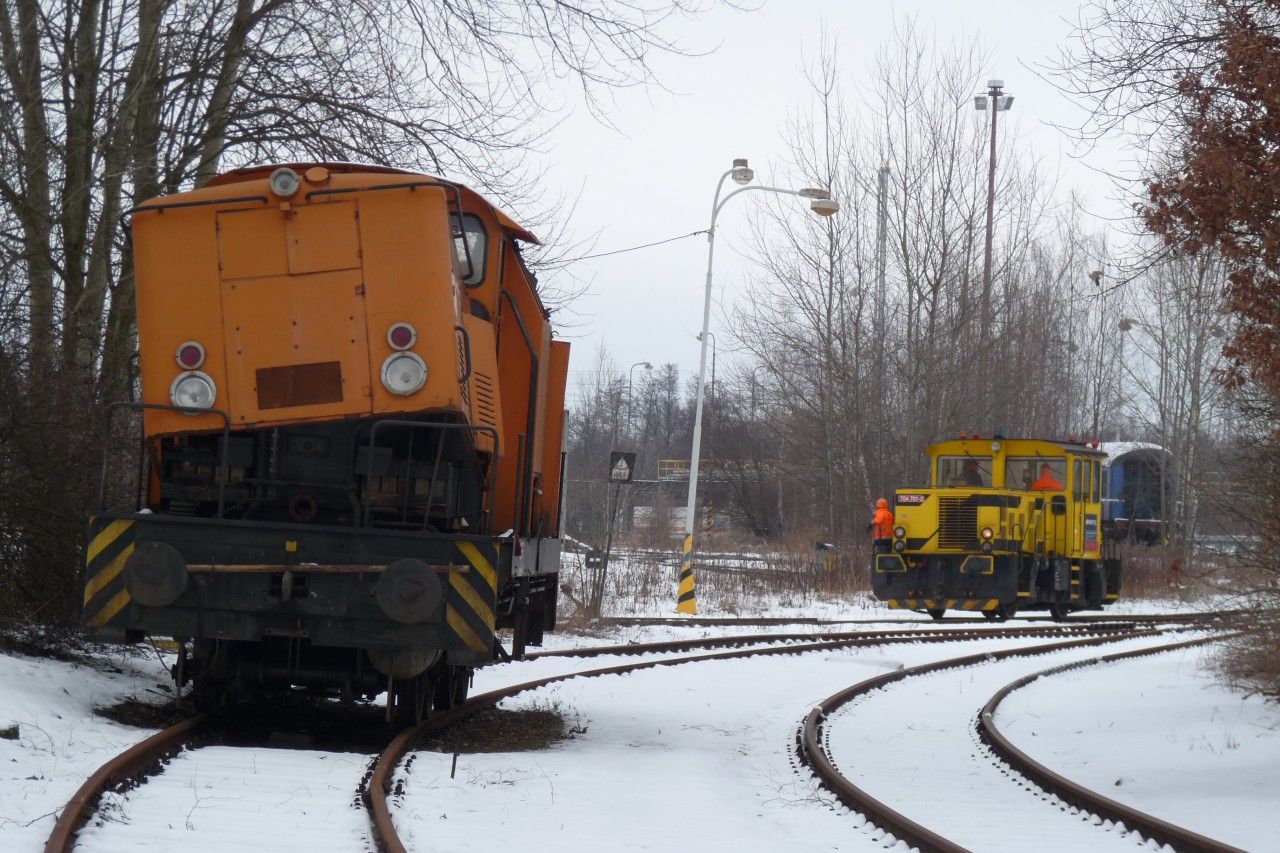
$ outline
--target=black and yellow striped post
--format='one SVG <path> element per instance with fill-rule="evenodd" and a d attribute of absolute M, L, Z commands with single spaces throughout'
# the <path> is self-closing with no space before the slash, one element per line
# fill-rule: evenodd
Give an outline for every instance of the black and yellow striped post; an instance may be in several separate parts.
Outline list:
<path fill-rule="evenodd" d="M 677 613 L 697 614 L 697 609 L 693 568 L 693 533 L 687 533 L 684 541 L 678 588 Z"/>

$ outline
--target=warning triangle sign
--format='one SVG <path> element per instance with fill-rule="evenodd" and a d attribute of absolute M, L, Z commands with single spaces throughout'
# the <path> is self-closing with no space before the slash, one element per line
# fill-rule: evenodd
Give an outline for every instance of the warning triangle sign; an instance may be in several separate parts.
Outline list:
<path fill-rule="evenodd" d="M 627 483 L 631 482 L 634 471 L 636 453 L 615 452 L 610 455 L 610 466 L 608 478 L 610 482 L 621 483 Z"/>

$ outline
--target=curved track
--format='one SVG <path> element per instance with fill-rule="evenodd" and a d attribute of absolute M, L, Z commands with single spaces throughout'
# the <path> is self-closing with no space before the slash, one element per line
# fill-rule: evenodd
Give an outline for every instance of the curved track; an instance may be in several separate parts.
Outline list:
<path fill-rule="evenodd" d="M 143 775 L 169 754 L 179 749 L 203 730 L 211 720 L 202 713 L 182 721 L 153 735 L 121 753 L 98 769 L 76 792 L 63 809 L 45 845 L 45 853 L 67 853 L 74 848 L 76 834 L 90 818 L 102 794 L 111 787 Z"/>
<path fill-rule="evenodd" d="M 365 793 L 377 846 L 388 853 L 403 853 L 406 849 L 396 833 L 388 802 L 396 766 L 408 751 L 423 737 L 465 717 L 526 691 L 571 679 L 630 673 L 651 668 L 709 661 L 741 659 L 756 656 L 788 655 L 848 648 L 910 642 L 935 643 L 997 638 L 1041 637 L 1047 634 L 1077 634 L 1081 632 L 1103 632 L 1103 636 L 1093 642 L 1113 641 L 1121 636 L 1143 636 L 1130 632 L 1129 627 L 1054 626 L 1050 627 L 1017 627 L 971 631 L 860 632 L 812 642 L 749 648 L 691 656 L 649 660 L 540 678 L 476 696 L 463 705 L 435 716 L 418 727 L 402 732 L 376 760 Z M 584 648 L 566 652 L 578 656 L 654 653 L 673 650 L 671 642 L 622 646 Z M 682 647 L 689 648 L 709 641 L 690 641 Z M 713 638 L 712 643 L 721 639 L 740 643 L 743 638 Z M 760 638 L 776 639 L 778 635 L 756 635 Z M 987 655 L 975 655 L 981 660 Z"/>
<path fill-rule="evenodd" d="M 1028 780 L 1073 806 L 1114 822 L 1122 822 L 1128 828 L 1158 842 L 1189 853 L 1243 853 L 1238 848 L 1221 843 L 1113 800 L 1074 782 L 1033 759 L 1004 736 L 994 723 L 994 715 L 999 705 L 1010 693 L 1039 679 L 1086 666 L 1146 656 L 1204 644 L 1222 639 L 1214 636 L 1113 654 L 1093 659 L 1068 663 L 1021 677 L 1002 688 L 986 704 L 979 715 L 978 726 L 981 737 L 998 756 Z"/>
<path fill-rule="evenodd" d="M 894 683 L 917 676 L 1011 659 L 1086 648 L 1120 640 L 1159 636 L 1163 632 L 1154 629 L 1130 633 L 1122 637 L 1106 636 L 997 651 L 942 660 L 883 674 L 860 682 L 825 699 L 808 714 L 797 734 L 797 749 L 800 759 L 841 802 L 896 838 L 922 850 L 956 853 L 966 850 L 964 846 L 902 813 L 853 782 L 842 773 L 827 748 L 825 725 L 830 715 L 855 700 Z M 1216 853 L 1234 849 L 1217 843 L 1133 810 L 1124 818 L 1118 810 L 1109 813 L 1101 798 L 1090 801 L 1090 793 L 1044 768 L 1026 763 L 1027 771 L 1010 761 L 1026 778 L 1039 785 L 1043 778 L 1046 790 L 1059 793 L 1048 784 L 1060 780 L 1069 796 L 1058 795 L 1066 802 L 1109 819 L 1123 822 L 1126 830 L 1137 830 L 1147 837 L 1164 840 L 1154 832 L 1148 834 L 1147 829 L 1163 825 L 1167 838 L 1177 839 L 1176 849 L 1201 850 Z M 980 724 L 987 721 L 996 704 L 1011 691 L 1043 675 L 1091 664 L 1100 660 L 1134 657 L 1194 643 L 1208 642 L 1221 637 L 1212 637 L 1172 645 L 1148 647 L 1105 657 L 1092 656 L 1018 679 L 996 694 L 980 714 Z M 992 744 L 992 750 L 1003 759 L 1005 754 Z M 1194 838 L 1201 846 L 1180 843 Z M 1017 749 L 1004 741 L 1013 756 Z"/>
<path fill-rule="evenodd" d="M 1085 645 L 1154 632 L 1134 632 L 1134 623 L 1114 621 L 1100 624 L 1060 624 L 1049 626 L 1007 626 L 966 630 L 926 629 L 804 634 L 764 634 L 573 649 L 533 654 L 526 657 L 595 657 L 625 655 L 645 655 L 744 646 L 748 647 L 696 655 L 642 660 L 624 664 L 545 677 L 482 694 L 453 709 L 435 715 L 419 727 L 406 730 L 394 738 L 374 762 L 362 791 L 370 815 L 375 841 L 382 850 L 405 850 L 395 833 L 387 803 L 394 771 L 401 758 L 424 736 L 519 693 L 569 679 L 626 673 L 656 667 L 766 655 L 790 655 L 808 652 L 903 643 L 944 643 L 970 640 L 1101 634 L 1097 639 L 1070 641 L 1063 646 Z M 66 853 L 74 848 L 77 831 L 89 820 L 101 795 L 109 788 L 151 775 L 164 757 L 180 749 L 208 728 L 209 719 L 200 714 L 149 737 L 105 764 L 84 783 L 64 808 L 45 846 L 46 853 Z M 981 660 L 989 658 L 984 654 L 956 660 Z"/>

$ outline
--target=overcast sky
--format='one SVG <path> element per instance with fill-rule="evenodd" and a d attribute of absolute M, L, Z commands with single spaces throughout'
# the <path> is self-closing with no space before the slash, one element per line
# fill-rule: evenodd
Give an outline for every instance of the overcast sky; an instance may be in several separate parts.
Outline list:
<path fill-rule="evenodd" d="M 580 238 L 599 233 L 592 250 L 600 253 L 706 228 L 715 182 L 735 157 L 749 157 L 759 182 L 785 183 L 782 126 L 807 100 L 803 59 L 816 56 L 823 24 L 836 40 L 851 90 L 860 81 L 898 19 L 913 17 L 942 41 L 981 35 L 993 58 L 981 78 L 1000 77 L 1015 97 L 1014 116 L 1024 144 L 1061 174 L 1060 196 L 1075 188 L 1099 214 L 1114 216 L 1120 210 L 1108 181 L 1092 167 L 1107 168 L 1117 149 L 1078 158 L 1072 140 L 1052 125 L 1079 123 L 1079 111 L 1032 70 L 1062 48 L 1079 11 L 1076 0 L 1045 0 L 995 4 L 964 0 L 899 0 L 895 3 L 766 0 L 758 11 L 717 10 L 673 32 L 691 49 L 713 49 L 709 56 L 663 58 L 655 67 L 670 93 L 654 87 L 619 92 L 609 114 L 616 128 L 606 127 L 579 107 L 556 129 L 546 158 L 551 186 L 579 200 L 569 226 Z M 684 378 L 696 375 L 706 252 L 705 237 L 694 237 L 655 248 L 575 263 L 573 271 L 589 288 L 560 319 L 562 336 L 574 344 L 570 386 L 593 368 L 595 347 L 603 343 L 624 373 L 634 362 L 677 363 Z M 712 329 L 740 292 L 746 269 L 741 255 L 748 237 L 749 194 L 722 212 L 718 228 Z M 717 335 L 721 369 L 730 361 L 728 332 Z"/>

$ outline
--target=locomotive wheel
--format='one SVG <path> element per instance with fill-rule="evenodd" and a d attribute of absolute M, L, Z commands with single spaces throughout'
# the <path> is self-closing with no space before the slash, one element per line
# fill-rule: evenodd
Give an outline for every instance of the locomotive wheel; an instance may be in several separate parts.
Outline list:
<path fill-rule="evenodd" d="M 432 684 L 425 674 L 406 679 L 396 679 L 393 690 L 393 694 L 390 698 L 394 704 L 391 715 L 391 722 L 394 728 L 400 729 L 418 725 L 426 719 L 431 709 L 430 701 Z"/>
<path fill-rule="evenodd" d="M 1017 613 L 1017 601 L 999 603 L 995 609 L 982 611 L 985 618 L 991 621 L 1003 622 L 1012 618 Z"/>
<path fill-rule="evenodd" d="M 945 608 L 939 608 L 935 609 L 929 609 L 927 612 L 930 617 L 935 621 L 941 621 L 945 614 Z"/>
<path fill-rule="evenodd" d="M 438 710 L 446 710 L 461 704 L 465 702 L 468 694 L 470 678 L 470 671 L 467 667 L 457 666 L 445 667 L 434 687 L 434 708 Z"/>

